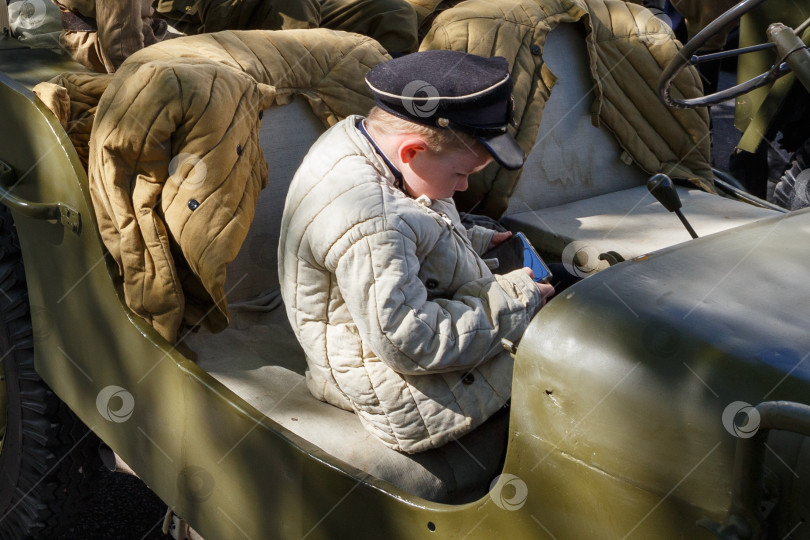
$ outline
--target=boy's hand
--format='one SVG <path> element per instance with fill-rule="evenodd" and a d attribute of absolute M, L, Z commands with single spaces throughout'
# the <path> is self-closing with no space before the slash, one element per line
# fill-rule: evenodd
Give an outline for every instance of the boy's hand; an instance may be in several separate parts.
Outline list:
<path fill-rule="evenodd" d="M 540 305 L 545 305 L 549 299 L 554 295 L 555 291 L 553 286 L 547 283 L 541 282 L 535 282 L 541 294 L 542 300 L 542 304 Z M 528 267 L 524 267 L 523 270 L 534 280 L 534 273 L 532 269 Z"/>
<path fill-rule="evenodd" d="M 501 244 L 505 241 L 512 237 L 512 231 L 506 231 L 504 232 L 495 232 L 495 233 L 487 249 L 489 250 Z"/>

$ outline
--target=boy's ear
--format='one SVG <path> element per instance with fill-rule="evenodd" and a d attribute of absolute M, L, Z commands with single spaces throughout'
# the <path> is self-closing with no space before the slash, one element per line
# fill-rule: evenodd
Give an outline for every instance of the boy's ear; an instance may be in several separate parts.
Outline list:
<path fill-rule="evenodd" d="M 422 139 L 415 137 L 411 137 L 402 141 L 398 147 L 399 159 L 401 162 L 406 164 L 411 162 L 419 153 L 427 150 L 428 148 L 427 144 Z"/>

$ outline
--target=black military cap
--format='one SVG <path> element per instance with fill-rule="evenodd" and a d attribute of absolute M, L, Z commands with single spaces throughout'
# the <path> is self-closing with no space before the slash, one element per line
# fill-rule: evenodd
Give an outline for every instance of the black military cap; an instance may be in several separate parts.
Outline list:
<path fill-rule="evenodd" d="M 432 50 L 405 55 L 375 66 L 366 74 L 366 83 L 379 107 L 388 112 L 409 121 L 435 127 L 455 129 L 473 135 L 492 155 L 505 168 L 512 170 L 520 168 L 526 160 L 523 151 L 506 129 L 513 117 L 512 83 L 506 58 L 500 57 L 486 58 L 458 51 Z"/>

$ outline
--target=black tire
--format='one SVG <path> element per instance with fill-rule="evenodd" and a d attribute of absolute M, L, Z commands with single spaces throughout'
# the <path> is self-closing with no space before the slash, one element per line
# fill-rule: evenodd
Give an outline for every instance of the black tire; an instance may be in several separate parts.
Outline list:
<path fill-rule="evenodd" d="M 4 421 L 6 426 L 0 449 L 0 539 L 50 538 L 67 526 L 78 505 L 99 473 L 98 440 L 38 376 L 34 369 L 33 334 L 25 277 L 19 243 L 10 212 L 0 205 L 0 352 L 3 380 L 0 384 L 0 398 L 5 404 L 5 418 L 0 418 L 0 429 Z"/>
<path fill-rule="evenodd" d="M 810 138 L 792 155 L 787 167 L 779 181 L 776 185 L 772 197 L 772 202 L 789 210 L 795 210 L 810 206 Z"/>

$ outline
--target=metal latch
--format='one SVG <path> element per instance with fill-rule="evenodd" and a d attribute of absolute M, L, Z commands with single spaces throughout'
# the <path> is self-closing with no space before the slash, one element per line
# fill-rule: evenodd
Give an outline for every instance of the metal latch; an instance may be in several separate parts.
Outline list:
<path fill-rule="evenodd" d="M 502 337 L 501 342 L 502 347 L 512 355 L 513 359 L 516 354 L 518 345 L 510 340 Z"/>
<path fill-rule="evenodd" d="M 6 163 L 0 160 L 0 202 L 12 210 L 28 217 L 36 219 L 55 220 L 78 235 L 81 231 L 81 215 L 77 210 L 63 202 L 53 203 L 38 203 L 25 200 L 12 193 L 5 187 L 14 183 L 16 177 L 14 170 Z"/>
<path fill-rule="evenodd" d="M 62 225 L 71 229 L 74 233 L 79 234 L 81 230 L 81 216 L 79 212 L 71 207 L 63 203 L 57 203 L 60 213 L 60 218 L 59 220 Z"/>

